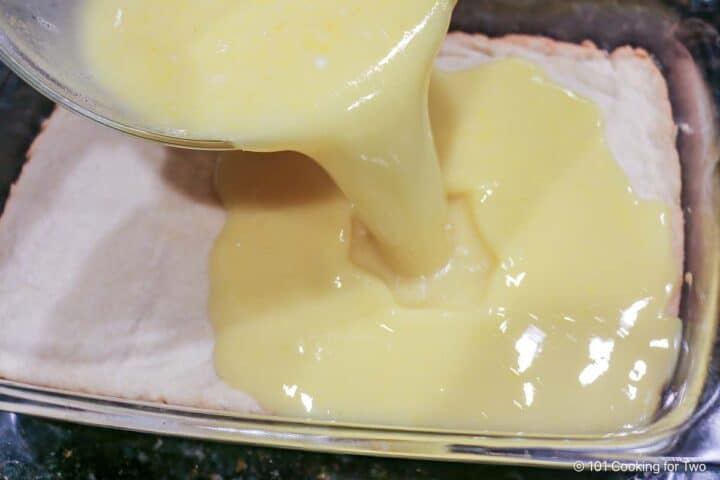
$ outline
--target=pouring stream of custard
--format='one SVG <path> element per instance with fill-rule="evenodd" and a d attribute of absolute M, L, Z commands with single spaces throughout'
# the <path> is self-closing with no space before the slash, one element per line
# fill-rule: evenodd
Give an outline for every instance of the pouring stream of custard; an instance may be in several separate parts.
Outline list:
<path fill-rule="evenodd" d="M 244 150 L 263 151 L 295 150 L 310 156 L 323 166 L 354 205 L 356 213 L 371 230 L 393 268 L 409 276 L 441 269 L 450 254 L 444 227 L 447 220 L 447 208 L 427 111 L 428 84 L 433 61 L 447 30 L 454 0 L 271 0 L 87 0 L 81 41 L 89 63 L 101 83 L 158 127 L 172 126 L 194 135 L 231 141 Z"/>
<path fill-rule="evenodd" d="M 87 0 L 82 37 L 89 63 L 106 88 L 160 126 L 180 126 L 192 134 L 231 140 L 249 151 L 223 154 L 218 167 L 216 186 L 227 211 L 227 221 L 210 259 L 210 314 L 216 333 L 215 369 L 227 383 L 252 395 L 267 411 L 277 415 L 390 425 L 540 433 L 608 433 L 648 423 L 657 410 L 663 388 L 673 372 L 679 346 L 681 321 L 665 312 L 678 287 L 671 249 L 672 234 L 664 204 L 638 199 L 606 145 L 602 116 L 593 104 L 554 84 L 539 67 L 513 58 L 454 73 L 435 72 L 430 95 L 433 135 L 428 106 L 428 90 L 434 57 L 447 27 L 453 2 L 446 0 L 241 0 Z"/>

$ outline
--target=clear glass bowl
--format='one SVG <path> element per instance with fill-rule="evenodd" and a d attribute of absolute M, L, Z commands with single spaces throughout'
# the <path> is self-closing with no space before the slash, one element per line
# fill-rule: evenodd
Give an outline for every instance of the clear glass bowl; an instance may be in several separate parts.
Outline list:
<path fill-rule="evenodd" d="M 54 101 L 79 114 L 105 125 L 129 134 L 179 147 L 201 149 L 233 149 L 232 144 L 219 140 L 187 137 L 176 131 L 158 129 L 147 126 L 141 117 L 114 100 L 86 69 L 80 50 L 77 46 L 76 10 L 83 0 L 1 0 L 0 5 L 0 59 L 28 83 Z"/>
<path fill-rule="evenodd" d="M 634 431 L 598 436 L 519 435 L 499 432 L 465 432 L 393 428 L 318 422 L 200 410 L 77 394 L 0 380 L 0 409 L 96 425 L 228 441 L 337 452 L 469 461 L 569 466 L 578 461 L 611 459 L 629 463 L 640 460 L 658 462 L 676 458 L 720 462 L 720 435 L 712 426 L 720 420 L 720 349 L 715 348 L 718 290 L 718 185 L 715 170 L 718 154 L 716 106 L 720 100 L 720 38 L 711 21 L 715 14 L 708 2 L 680 1 L 634 1 L 525 0 L 521 2 L 496 0 L 459 0 L 451 29 L 499 35 L 510 33 L 540 34 L 573 42 L 589 39 L 607 50 L 627 44 L 646 48 L 661 66 L 670 86 L 676 121 L 680 128 L 679 146 L 683 177 L 683 205 L 686 217 L 686 279 L 681 309 L 684 326 L 682 352 L 676 373 L 664 395 L 662 407 L 651 424 Z M 0 59 L 35 88 L 53 100 L 82 115 L 123 132 L 177 146 L 220 150 L 231 146 L 221 141 L 175 137 L 171 132 L 138 128 L 139 119 L 112 100 L 86 71 L 75 47 L 73 11 L 81 0 L 0 0 Z M 19 121 L 19 117 L 3 118 L 3 123 Z M 15 159 L 21 165 L 25 156 Z"/>

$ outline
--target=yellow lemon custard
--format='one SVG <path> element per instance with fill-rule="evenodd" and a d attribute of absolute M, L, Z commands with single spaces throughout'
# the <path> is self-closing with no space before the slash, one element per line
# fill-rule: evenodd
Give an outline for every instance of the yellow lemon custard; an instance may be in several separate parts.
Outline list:
<path fill-rule="evenodd" d="M 426 273 L 442 267 L 450 251 L 443 228 L 448 215 L 427 113 L 427 90 L 433 61 L 447 30 L 454 0 L 309 0 L 87 0 L 82 22 L 81 43 L 94 73 L 104 86 L 159 127 L 168 126 L 199 136 L 232 141 L 241 149 L 257 151 L 297 150 L 311 156 L 324 167 L 354 204 L 357 213 L 380 241 L 385 258 L 398 270 L 408 274 Z"/>
<path fill-rule="evenodd" d="M 448 25 L 453 2 L 448 0 L 342 1 L 87 0 L 82 32 L 89 65 L 108 90 L 158 125 L 231 141 L 244 150 L 220 155 L 215 182 L 228 217 L 210 258 L 210 317 L 216 333 L 215 368 L 224 382 L 253 396 L 269 414 L 379 425 L 538 433 L 608 433 L 648 423 L 657 411 L 663 387 L 674 372 L 682 322 L 666 309 L 679 288 L 666 205 L 637 197 L 607 145 L 602 115 L 595 104 L 554 83 L 537 65 L 517 59 L 498 60 L 457 72 L 432 71 L 432 63 Z"/>
<path fill-rule="evenodd" d="M 217 332 L 216 366 L 223 379 L 253 395 L 266 409 L 277 414 L 366 423 L 511 431 L 604 433 L 648 422 L 657 409 L 661 390 L 674 368 L 681 328 L 680 320 L 664 313 L 676 287 L 670 233 L 661 203 L 637 200 L 605 143 L 602 122 L 595 106 L 555 86 L 538 68 L 518 60 L 505 60 L 457 73 L 437 73 L 432 90 L 432 113 L 450 201 L 450 236 L 455 250 L 445 270 L 417 279 L 398 279 L 376 259 L 375 248 L 352 218 L 352 205 L 313 161 L 293 153 L 262 154 L 234 153 L 222 157 L 216 182 L 229 216 L 211 259 L 211 316 Z"/>

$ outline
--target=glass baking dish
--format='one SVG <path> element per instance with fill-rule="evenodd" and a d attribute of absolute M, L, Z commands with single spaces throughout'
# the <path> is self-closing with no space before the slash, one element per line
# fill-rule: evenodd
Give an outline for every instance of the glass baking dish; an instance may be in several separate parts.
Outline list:
<path fill-rule="evenodd" d="M 647 49 L 658 62 L 669 84 L 679 136 L 683 181 L 683 206 L 686 219 L 685 283 L 681 307 L 684 330 L 679 364 L 652 424 L 633 431 L 597 436 L 520 435 L 485 431 L 468 432 L 351 425 L 194 409 L 73 393 L 0 380 L 0 409 L 87 424 L 208 439 L 322 451 L 418 458 L 540 465 L 570 466 L 579 461 L 616 460 L 621 462 L 681 460 L 720 462 L 720 432 L 713 431 L 712 424 L 720 419 L 720 350 L 715 344 L 718 291 L 718 186 L 715 169 L 718 156 L 716 104 L 720 101 L 720 38 L 711 21 L 717 12 L 713 2 L 675 1 L 543 1 L 459 0 L 451 29 L 499 36 L 508 33 L 538 34 L 573 42 L 590 40 L 606 50 L 627 44 Z M 0 153 L 5 163 L 0 180 L 0 206 L 25 157 L 23 152 L 36 133 L 39 122 L 50 110 L 39 94 L 24 89 L 21 96 L 7 93 L 7 78 L 0 77 L 1 134 Z M 61 90 L 33 75 L 11 54 L 12 40 L 0 31 L 0 57 L 21 76 L 52 99 L 104 124 L 118 126 L 102 118 L 102 110 L 78 109 L 76 97 L 71 99 Z M 0 1 L 0 14 L 5 7 Z"/>

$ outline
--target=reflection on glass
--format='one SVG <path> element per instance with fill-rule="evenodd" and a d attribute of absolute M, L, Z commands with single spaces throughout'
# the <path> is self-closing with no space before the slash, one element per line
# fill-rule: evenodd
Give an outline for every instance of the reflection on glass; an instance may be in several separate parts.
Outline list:
<path fill-rule="evenodd" d="M 544 332 L 534 325 L 530 325 L 520 337 L 515 344 L 515 349 L 518 353 L 517 369 L 512 370 L 517 374 L 522 373 L 529 369 L 534 360 L 541 350 L 542 344 L 546 336 Z"/>
<path fill-rule="evenodd" d="M 612 339 L 604 340 L 598 337 L 593 337 L 590 342 L 589 347 L 589 356 L 591 363 L 586 366 L 580 374 L 579 379 L 581 385 L 588 386 L 594 382 L 609 369 L 609 365 L 612 352 L 614 349 L 615 341 Z"/>
<path fill-rule="evenodd" d="M 620 327 L 617 332 L 619 337 L 624 338 L 630 333 L 630 331 L 634 326 L 637 321 L 640 312 L 649 305 L 651 298 L 644 298 L 637 301 L 628 308 L 622 312 L 620 320 Z"/>
<path fill-rule="evenodd" d="M 523 385 L 523 390 L 525 398 L 525 405 L 527 406 L 531 406 L 534 400 L 535 388 L 533 384 L 529 382 L 525 382 Z"/>

